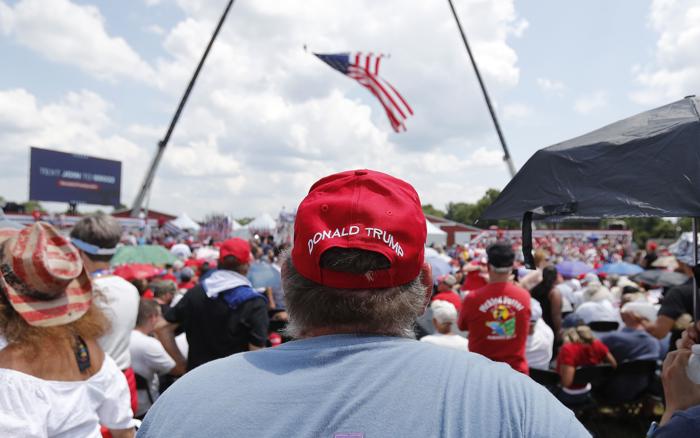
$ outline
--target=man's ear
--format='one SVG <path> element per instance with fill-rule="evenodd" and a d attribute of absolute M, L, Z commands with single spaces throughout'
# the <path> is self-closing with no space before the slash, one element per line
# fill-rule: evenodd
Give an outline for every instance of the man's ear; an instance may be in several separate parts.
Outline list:
<path fill-rule="evenodd" d="M 421 282 L 425 289 L 425 300 L 424 305 L 425 309 L 429 305 L 433 290 L 433 283 L 432 266 L 428 263 L 424 263 L 421 269 Z"/>

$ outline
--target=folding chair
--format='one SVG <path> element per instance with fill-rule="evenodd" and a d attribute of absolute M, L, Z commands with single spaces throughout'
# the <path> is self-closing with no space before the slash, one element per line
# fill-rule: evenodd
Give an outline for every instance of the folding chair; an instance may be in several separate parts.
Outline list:
<path fill-rule="evenodd" d="M 618 330 L 619 326 L 619 323 L 615 321 L 592 321 L 587 324 L 593 332 L 609 332 Z"/>
<path fill-rule="evenodd" d="M 545 370 L 533 368 L 529 368 L 529 375 L 533 380 L 542 385 L 546 387 L 556 387 L 560 381 L 560 377 L 558 373 L 552 370 Z"/>

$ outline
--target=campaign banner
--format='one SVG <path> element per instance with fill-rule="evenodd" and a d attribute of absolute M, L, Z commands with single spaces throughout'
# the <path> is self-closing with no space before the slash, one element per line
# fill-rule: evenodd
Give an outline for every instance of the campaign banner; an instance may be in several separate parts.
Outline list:
<path fill-rule="evenodd" d="M 29 199 L 39 201 L 72 202 L 79 203 L 116 206 L 120 204 L 121 180 L 121 162 L 118 161 L 31 147 L 30 156 L 30 176 Z"/>

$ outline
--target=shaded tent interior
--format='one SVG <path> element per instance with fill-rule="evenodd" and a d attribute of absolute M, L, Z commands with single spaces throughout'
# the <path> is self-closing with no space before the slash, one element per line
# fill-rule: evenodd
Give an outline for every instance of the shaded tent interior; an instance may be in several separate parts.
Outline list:
<path fill-rule="evenodd" d="M 567 219 L 634 217 L 700 217 L 700 101 L 693 95 L 683 99 L 624 119 L 578 137 L 537 151 L 503 190 L 498 198 L 482 214 L 481 219 L 522 219 L 523 253 L 527 265 L 533 268 L 531 221 L 536 220 L 557 221 Z M 695 243 L 697 248 L 697 220 L 694 219 Z"/>

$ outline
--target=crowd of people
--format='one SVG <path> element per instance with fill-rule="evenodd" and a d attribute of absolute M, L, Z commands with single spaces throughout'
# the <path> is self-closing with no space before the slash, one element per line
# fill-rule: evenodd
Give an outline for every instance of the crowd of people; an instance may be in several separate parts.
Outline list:
<path fill-rule="evenodd" d="M 191 436 L 465 436 L 590 436 L 574 415 L 599 404 L 637 402 L 642 395 L 656 394 L 666 407 L 654 437 L 697 432 L 700 391 L 683 373 L 697 333 L 693 324 L 693 244 L 687 233 L 670 247 L 649 242 L 644 250 L 635 250 L 629 236 L 607 239 L 548 236 L 535 239 L 534 270 L 523 267 L 522 240 L 496 235 L 449 247 L 425 248 L 426 226 L 418 196 L 408 183 L 381 173 L 363 170 L 338 173 L 316 182 L 298 208 L 292 243 L 276 243 L 273 235 L 222 239 L 155 233 L 149 238 L 121 228 L 113 217 L 101 213 L 85 216 L 66 235 L 42 221 L 20 230 L 0 230 L 0 436 L 134 436 L 154 437 Z M 172 261 L 142 272 L 120 270 L 110 263 L 120 245 L 159 244 L 172 253 Z M 626 264 L 680 275 L 674 286 L 605 270 L 606 265 Z M 583 378 L 581 369 L 621 369 L 608 375 L 605 386 Z M 630 363 L 651 363 L 648 374 L 624 374 Z"/>

